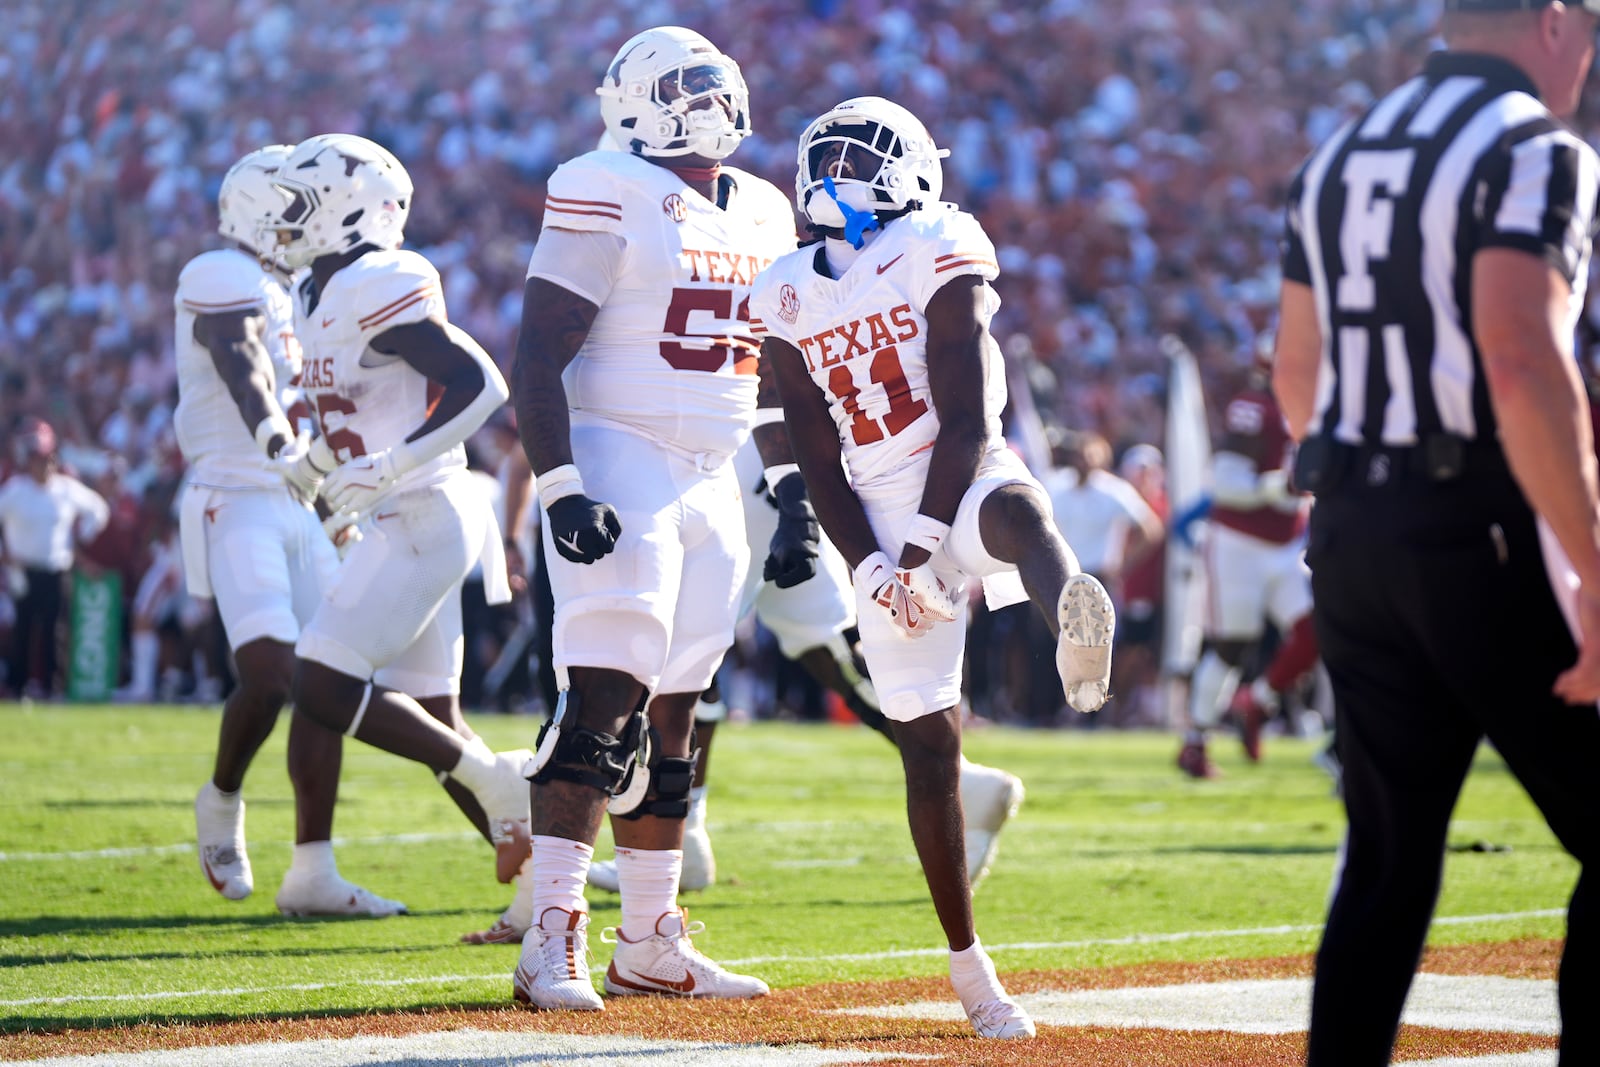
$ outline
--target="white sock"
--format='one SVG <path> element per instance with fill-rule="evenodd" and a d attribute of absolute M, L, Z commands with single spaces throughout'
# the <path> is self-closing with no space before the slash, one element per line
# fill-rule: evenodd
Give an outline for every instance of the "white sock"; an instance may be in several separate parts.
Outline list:
<path fill-rule="evenodd" d="M 230 809 L 236 808 L 240 802 L 242 790 L 237 790 L 229 792 L 221 790 L 212 779 L 205 784 L 209 794 L 204 800 L 214 806 Z"/>
<path fill-rule="evenodd" d="M 135 692 L 141 694 L 153 694 L 155 690 L 160 650 L 159 636 L 154 631 L 136 631 L 131 636 L 131 667 L 130 688 Z"/>
<path fill-rule="evenodd" d="M 989 1000 L 1004 998 L 1006 994 L 999 980 L 993 963 L 981 945 L 980 941 L 975 937 L 973 944 L 966 949 L 958 951 L 952 949 L 950 953 L 950 969 L 952 984 L 965 1009 L 969 1011 L 976 1005 Z"/>
<path fill-rule="evenodd" d="M 462 754 L 456 766 L 449 770 L 448 776 L 459 782 L 477 795 L 490 786 L 497 771 L 496 756 L 480 738 L 476 737 L 464 744 Z"/>
<path fill-rule="evenodd" d="M 685 822 L 685 831 L 697 830 L 704 831 L 706 823 L 706 800 L 707 786 L 703 785 L 691 788 L 689 796 L 689 806 Z"/>
<path fill-rule="evenodd" d="M 1192 728 L 1202 731 L 1215 727 L 1232 700 L 1240 679 L 1240 669 L 1227 664 L 1214 650 L 1209 650 L 1202 657 L 1192 673 L 1190 685 L 1190 717 Z"/>
<path fill-rule="evenodd" d="M 531 858 L 526 868 L 532 888 L 530 913 L 536 919 L 553 907 L 573 911 L 587 911 L 584 889 L 593 854 L 592 847 L 575 840 L 536 834 L 532 839 Z"/>
<path fill-rule="evenodd" d="M 289 875 L 305 878 L 339 878 L 331 841 L 325 840 L 295 844 Z"/>
<path fill-rule="evenodd" d="M 644 850 L 618 847 L 615 852 L 621 903 L 621 927 L 624 937 L 636 941 L 652 935 L 661 916 L 675 910 L 684 854 L 681 850 Z"/>

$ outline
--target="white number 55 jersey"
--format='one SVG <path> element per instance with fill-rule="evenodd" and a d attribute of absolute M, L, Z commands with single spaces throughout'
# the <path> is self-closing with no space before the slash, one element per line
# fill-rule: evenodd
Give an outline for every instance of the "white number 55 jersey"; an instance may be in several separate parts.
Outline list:
<path fill-rule="evenodd" d="M 583 347 L 563 375 L 570 409 L 619 422 L 689 452 L 730 456 L 748 435 L 754 414 L 759 348 L 749 324 L 748 299 L 755 278 L 772 260 L 796 247 L 796 236 L 790 200 L 769 183 L 734 167 L 722 167 L 722 180 L 734 183 L 724 209 L 713 204 L 664 167 L 619 151 L 596 151 L 563 164 L 550 178 L 543 225 L 546 229 L 611 233 L 626 242 L 608 292 L 590 292 L 563 277 L 559 265 L 545 262 L 536 250 L 529 274 L 569 288 L 600 307 Z"/>

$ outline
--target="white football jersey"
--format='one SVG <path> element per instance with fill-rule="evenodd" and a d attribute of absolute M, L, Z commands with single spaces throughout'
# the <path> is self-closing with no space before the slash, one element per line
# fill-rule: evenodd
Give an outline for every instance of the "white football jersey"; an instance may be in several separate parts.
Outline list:
<path fill-rule="evenodd" d="M 219 488 L 282 487 L 283 481 L 254 439 L 254 426 L 247 426 L 208 349 L 194 338 L 195 320 L 202 315 L 255 310 L 266 318 L 263 336 L 274 377 L 273 387 L 283 409 L 289 413 L 299 393 L 295 383 L 301 368 L 300 350 L 294 334 L 292 304 L 287 289 L 251 255 L 238 249 L 206 251 L 192 259 L 181 272 L 174 298 L 176 318 L 175 342 L 179 400 L 174 416 L 175 433 L 195 484 Z"/>
<path fill-rule="evenodd" d="M 448 321 L 439 274 L 424 257 L 410 250 L 370 251 L 334 274 L 319 295 L 308 278 L 297 289 L 295 297 L 295 330 L 305 353 L 301 384 L 328 444 L 341 462 L 399 445 L 424 423 L 441 389 L 403 360 L 370 348 L 373 339 L 394 327 L 431 318 L 441 322 Z M 396 480 L 396 490 L 421 486 L 466 468 L 465 449 L 459 445 Z"/>
<path fill-rule="evenodd" d="M 824 245 L 808 246 L 778 260 L 759 279 L 751 299 L 752 325 L 758 337 L 774 336 L 798 348 L 818 389 L 826 395 L 854 487 L 863 498 L 903 493 L 908 484 L 922 485 L 927 457 L 940 426 L 932 403 L 927 368 L 927 304 L 949 280 L 973 273 L 991 282 L 998 274 L 994 248 L 976 219 L 952 205 L 943 204 L 894 219 L 837 280 L 827 276 Z M 998 359 L 989 364 L 984 390 L 984 405 L 990 448 L 1003 447 L 1000 414 L 1007 399 L 1004 370 Z M 999 307 L 999 298 L 990 289 L 985 324 Z"/>
<path fill-rule="evenodd" d="M 544 227 L 612 233 L 627 242 L 622 266 L 612 290 L 599 301 L 600 309 L 581 351 L 566 369 L 563 379 L 570 408 L 628 425 L 657 440 L 692 453 L 731 455 L 749 434 L 754 416 L 759 348 L 749 323 L 748 298 L 757 273 L 797 245 L 790 199 L 769 182 L 727 165 L 721 171 L 736 184 L 725 210 L 704 198 L 668 169 L 627 153 L 597 150 L 558 167 L 549 180 Z M 559 286 L 560 276 L 539 274 Z"/>

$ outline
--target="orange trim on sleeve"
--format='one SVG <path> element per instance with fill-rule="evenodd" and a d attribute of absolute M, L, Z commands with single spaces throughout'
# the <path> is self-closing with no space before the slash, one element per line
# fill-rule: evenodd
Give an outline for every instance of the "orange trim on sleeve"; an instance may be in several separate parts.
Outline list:
<path fill-rule="evenodd" d="M 410 307 L 427 300 L 438 294 L 438 289 L 431 287 L 418 292 L 398 303 L 390 306 L 380 313 L 361 320 L 360 325 L 361 330 L 369 330 L 393 318 Z"/>

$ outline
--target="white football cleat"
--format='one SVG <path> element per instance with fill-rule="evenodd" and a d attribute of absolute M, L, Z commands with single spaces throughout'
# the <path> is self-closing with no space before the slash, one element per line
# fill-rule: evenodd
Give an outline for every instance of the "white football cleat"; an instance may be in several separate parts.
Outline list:
<path fill-rule="evenodd" d="M 1022 1007 L 1008 996 L 981 1002 L 966 1010 L 969 1020 L 980 1038 L 1017 1039 L 1032 1038 L 1036 1036 L 1036 1028 L 1031 1018 Z"/>
<path fill-rule="evenodd" d="M 515 892 L 513 901 L 489 929 L 462 934 L 460 939 L 463 943 L 479 945 L 490 944 L 521 943 L 532 922 L 533 899 L 531 881 L 531 856 L 523 864 L 514 880 Z"/>
<path fill-rule="evenodd" d="M 957 953 L 951 953 L 951 976 L 952 984 L 974 1029 L 980 1037 L 1007 1039 L 1031 1038 L 1037 1035 L 1035 1025 L 1024 1009 L 1006 993 L 999 980 L 992 961 L 984 950 L 975 944 L 976 953 L 968 957 L 958 970 Z"/>
<path fill-rule="evenodd" d="M 241 796 L 237 793 L 230 799 L 222 794 L 211 781 L 207 781 L 197 795 L 194 806 L 200 867 L 211 885 L 228 900 L 246 899 L 253 891 L 253 874 L 245 846 L 244 822 L 245 806 Z"/>
<path fill-rule="evenodd" d="M 976 764 L 962 758 L 959 785 L 965 820 L 965 846 L 967 870 L 970 885 L 974 890 L 988 874 L 997 852 L 999 834 L 1006 821 L 1016 813 L 1025 795 L 1023 783 L 1015 776 L 1005 771 Z"/>
<path fill-rule="evenodd" d="M 275 900 L 279 913 L 289 917 L 343 916 L 379 918 L 407 914 L 406 905 L 398 901 L 386 899 L 348 881 L 337 874 L 302 876 L 291 870 L 285 877 Z"/>
<path fill-rule="evenodd" d="M 518 1005 L 537 1010 L 599 1011 L 605 1007 L 590 978 L 587 945 L 588 912 L 551 907 L 544 910 L 539 922 L 529 927 L 523 940 L 521 954 L 513 980 L 513 998 Z"/>
<path fill-rule="evenodd" d="M 511 882 L 531 853 L 531 787 L 523 769 L 533 758 L 532 750 L 518 749 L 495 754 L 496 772 L 494 784 L 477 797 L 485 812 L 496 853 L 496 877 L 502 884 Z"/>
<path fill-rule="evenodd" d="M 629 940 L 618 927 L 602 930 L 601 940 L 616 945 L 615 953 L 604 978 L 604 988 L 608 994 L 621 996 L 655 994 L 678 997 L 748 999 L 768 995 L 769 987 L 761 979 L 731 973 L 697 951 L 691 943 L 690 937 L 704 930 L 703 922 L 686 923 L 686 913 L 680 909 L 663 914 L 657 921 L 654 934 L 636 941 Z"/>
<path fill-rule="evenodd" d="M 1091 575 L 1080 573 L 1068 577 L 1058 600 L 1058 619 L 1060 626 L 1056 656 L 1056 662 L 1068 704 L 1081 713 L 1091 713 L 1103 706 L 1109 695 L 1112 648 L 1115 630 L 1115 612 L 1112 600 L 1102 584 Z"/>

